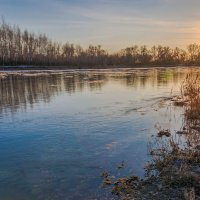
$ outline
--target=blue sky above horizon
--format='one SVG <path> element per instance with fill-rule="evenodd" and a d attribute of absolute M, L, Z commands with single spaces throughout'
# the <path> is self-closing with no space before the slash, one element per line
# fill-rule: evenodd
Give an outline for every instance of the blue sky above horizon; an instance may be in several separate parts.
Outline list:
<path fill-rule="evenodd" d="M 45 33 L 51 38 L 62 42 L 67 41 L 84 46 L 91 44 L 99 44 L 111 51 L 116 51 L 122 48 L 136 44 L 141 45 L 145 44 L 149 46 L 161 44 L 164 45 L 184 47 L 188 44 L 200 41 L 200 11 L 199 13 L 200 4 L 200 0 L 19 0 L 0 0 L 0 15 L 4 17 L 9 24 L 14 25 L 18 25 L 24 29 L 26 28 L 37 33 Z"/>

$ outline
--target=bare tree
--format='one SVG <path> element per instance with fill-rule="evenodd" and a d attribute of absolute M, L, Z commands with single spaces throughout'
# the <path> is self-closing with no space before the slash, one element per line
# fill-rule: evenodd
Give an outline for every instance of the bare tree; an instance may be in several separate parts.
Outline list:
<path fill-rule="evenodd" d="M 44 34 L 35 34 L 26 30 L 22 30 L 17 26 L 9 26 L 3 18 L 0 27 L 0 65 L 37 65 L 68 66 L 91 67 L 115 65 L 116 66 L 127 66 L 150 65 L 186 65 L 184 64 L 196 65 L 200 65 L 200 45 L 196 44 L 190 44 L 186 50 L 178 48 L 171 48 L 167 46 L 154 46 L 150 48 L 144 45 L 140 46 L 135 45 L 125 48 L 118 52 L 110 54 L 99 45 L 89 45 L 89 47 L 85 49 L 78 45 L 67 42 L 63 44 L 58 42 L 53 41 Z"/>

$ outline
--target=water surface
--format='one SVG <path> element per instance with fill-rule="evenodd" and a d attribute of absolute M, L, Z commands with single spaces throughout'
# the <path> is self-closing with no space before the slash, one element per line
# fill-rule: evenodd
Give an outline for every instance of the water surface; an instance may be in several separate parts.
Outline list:
<path fill-rule="evenodd" d="M 157 69 L 88 71 L 48 72 L 39 73 L 35 72 L 20 73 L 12 72 L 5 78 L 0 79 L 0 199 L 7 200 L 67 200 L 114 199 L 109 188 L 102 188 L 101 171 L 108 170 L 113 176 L 118 177 L 135 174 L 143 177 L 143 168 L 148 158 L 147 143 L 159 129 L 165 129 L 178 130 L 182 124 L 182 108 L 172 106 L 165 98 L 179 94 L 181 84 L 189 69 L 185 68 L 175 68 L 165 69 Z M 126 168 L 118 170 L 117 165 L 124 160 Z"/>

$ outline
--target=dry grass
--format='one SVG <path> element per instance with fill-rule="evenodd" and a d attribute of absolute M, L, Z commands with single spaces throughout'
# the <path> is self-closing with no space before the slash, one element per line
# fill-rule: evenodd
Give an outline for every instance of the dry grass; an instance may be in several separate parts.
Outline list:
<path fill-rule="evenodd" d="M 187 102 L 186 110 L 185 111 L 186 117 L 190 120 L 200 120 L 200 74 L 192 73 L 188 75 L 187 76 L 182 86 L 182 96 L 185 102 Z"/>
<path fill-rule="evenodd" d="M 200 150 L 187 146 L 186 147 L 187 143 L 182 144 L 180 141 L 176 141 L 172 136 L 169 140 L 155 142 L 151 145 L 149 150 L 151 154 L 152 158 L 150 163 L 146 167 L 147 178 L 153 175 L 159 178 L 165 186 L 172 187 L 192 187 L 199 186 L 197 179 L 197 175 L 194 168 L 200 164 Z"/>

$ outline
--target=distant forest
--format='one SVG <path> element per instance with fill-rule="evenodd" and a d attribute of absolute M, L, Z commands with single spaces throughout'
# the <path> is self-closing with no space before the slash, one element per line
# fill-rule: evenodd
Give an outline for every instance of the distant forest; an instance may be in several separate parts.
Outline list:
<path fill-rule="evenodd" d="M 146 46 L 139 46 L 135 45 L 123 49 L 118 52 L 110 54 L 99 45 L 95 46 L 91 45 L 85 49 L 79 45 L 75 45 L 68 42 L 64 43 L 53 41 L 44 34 L 36 34 L 23 29 L 23 31 L 17 26 L 11 26 L 2 20 L 0 27 L 0 66 L 7 66 L 9 65 L 14 66 L 20 65 L 41 66 L 73 66 L 78 67 L 83 66 L 87 67 L 104 66 L 138 66 L 151 65 L 155 66 L 186 65 L 200 65 L 200 45 L 196 44 L 192 44 L 188 45 L 187 49 L 173 48 L 166 46 L 154 46 L 150 48 Z"/>

